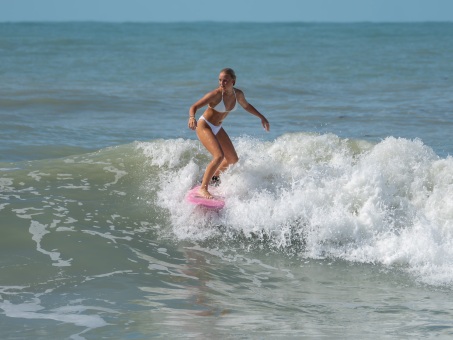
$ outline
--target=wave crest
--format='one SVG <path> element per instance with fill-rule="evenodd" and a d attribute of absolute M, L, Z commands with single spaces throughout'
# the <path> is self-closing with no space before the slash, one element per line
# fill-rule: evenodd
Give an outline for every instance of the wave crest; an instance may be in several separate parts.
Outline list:
<path fill-rule="evenodd" d="M 265 241 L 268 246 L 286 251 L 297 251 L 300 256 L 314 258 L 330 257 L 350 261 L 402 266 L 425 282 L 449 284 L 453 282 L 453 252 L 451 231 L 453 227 L 453 161 L 451 157 L 441 159 L 421 141 L 390 137 L 375 145 L 362 141 L 341 139 L 334 135 L 314 135 L 297 133 L 284 135 L 272 142 L 265 142 L 243 137 L 234 141 L 241 161 L 223 174 L 221 188 L 226 196 L 226 207 L 219 213 L 202 211 L 183 202 L 185 194 L 201 177 L 209 156 L 195 141 L 172 141 L 162 149 L 152 143 L 140 145 L 145 154 L 150 155 L 153 163 L 161 168 L 157 204 L 168 211 L 173 232 L 179 239 L 194 238 L 206 240 L 220 236 L 218 226 L 225 228 L 223 235 L 241 235 L 252 242 Z"/>

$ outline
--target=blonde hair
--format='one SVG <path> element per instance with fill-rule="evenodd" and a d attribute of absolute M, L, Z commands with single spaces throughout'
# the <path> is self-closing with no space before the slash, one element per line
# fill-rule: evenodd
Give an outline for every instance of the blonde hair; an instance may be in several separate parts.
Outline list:
<path fill-rule="evenodd" d="M 234 81 L 235 83 L 236 81 L 236 76 L 235 71 L 231 68 L 225 68 L 221 70 L 220 73 L 224 73 L 230 76 L 231 76 L 231 77 Z"/>

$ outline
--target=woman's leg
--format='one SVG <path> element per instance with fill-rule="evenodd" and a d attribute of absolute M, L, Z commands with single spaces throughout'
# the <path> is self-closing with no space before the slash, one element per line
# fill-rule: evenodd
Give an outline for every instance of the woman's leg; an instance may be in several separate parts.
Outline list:
<path fill-rule="evenodd" d="M 230 165 L 234 164 L 238 161 L 238 157 L 235 149 L 226 131 L 222 127 L 216 136 L 224 155 L 223 161 L 221 163 L 214 174 L 215 176 L 219 176 L 221 172 L 225 171 L 228 167 Z"/>
<path fill-rule="evenodd" d="M 221 164 L 224 158 L 224 153 L 220 144 L 219 141 L 205 121 L 199 120 L 196 130 L 197 135 L 199 139 L 212 156 L 212 160 L 208 165 L 204 174 L 199 194 L 208 199 L 212 197 L 208 190 L 208 186 L 209 182 L 214 174 Z"/>

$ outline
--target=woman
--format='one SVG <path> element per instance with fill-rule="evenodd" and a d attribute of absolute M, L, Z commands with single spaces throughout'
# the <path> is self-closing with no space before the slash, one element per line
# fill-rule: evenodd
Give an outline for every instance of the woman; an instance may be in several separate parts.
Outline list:
<path fill-rule="evenodd" d="M 261 123 L 266 131 L 269 131 L 270 126 L 267 120 L 255 107 L 248 103 L 243 92 L 239 89 L 235 88 L 236 78 L 235 72 L 230 68 L 224 68 L 219 75 L 219 87 L 203 96 L 203 97 L 190 107 L 188 127 L 196 131 L 197 135 L 201 142 L 212 155 L 212 160 L 208 165 L 204 174 L 199 194 L 201 196 L 210 199 L 214 197 L 208 192 L 208 186 L 211 179 L 216 178 L 230 165 L 236 163 L 238 159 L 235 149 L 228 135 L 222 127 L 222 123 L 229 113 L 237 109 L 238 102 L 245 110 L 261 119 Z M 209 105 L 197 122 L 195 115 L 197 110 L 207 105 Z"/>

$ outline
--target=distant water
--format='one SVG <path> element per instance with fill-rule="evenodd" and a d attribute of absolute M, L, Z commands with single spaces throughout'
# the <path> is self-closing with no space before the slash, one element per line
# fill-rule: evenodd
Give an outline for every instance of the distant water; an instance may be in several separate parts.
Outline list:
<path fill-rule="evenodd" d="M 453 24 L 232 24 L 210 23 L 176 24 L 38 23 L 4 24 L 0 24 L 0 334 L 5 339 L 25 339 L 274 338 L 447 338 L 453 336 L 453 146 L 451 135 L 453 124 Z M 270 119 L 271 133 L 264 132 L 258 120 L 241 109 L 231 114 L 224 125 L 235 143 L 241 161 L 224 174 L 220 188 L 226 196 L 226 207 L 218 213 L 198 209 L 184 202 L 185 192 L 199 180 L 210 157 L 187 127 L 188 107 L 217 85 L 217 75 L 222 67 L 234 67 L 238 76 L 237 87 L 245 91 L 248 100 Z"/>

